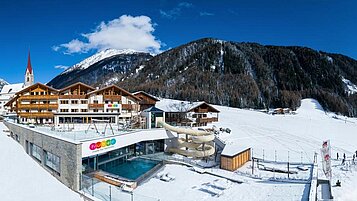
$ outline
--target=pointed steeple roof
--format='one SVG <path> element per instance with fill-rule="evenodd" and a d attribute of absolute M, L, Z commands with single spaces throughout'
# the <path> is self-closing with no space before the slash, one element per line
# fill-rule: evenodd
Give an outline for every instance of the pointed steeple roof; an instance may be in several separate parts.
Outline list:
<path fill-rule="evenodd" d="M 30 74 L 34 73 L 33 72 L 31 63 L 30 54 L 30 50 L 28 53 L 28 60 L 27 67 L 26 71 L 29 71 Z"/>

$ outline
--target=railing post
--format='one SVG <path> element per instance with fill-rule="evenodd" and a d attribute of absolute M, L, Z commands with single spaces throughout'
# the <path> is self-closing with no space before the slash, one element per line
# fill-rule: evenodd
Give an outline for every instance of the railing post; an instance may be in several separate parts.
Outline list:
<path fill-rule="evenodd" d="M 111 201 L 111 185 L 109 185 L 109 200 Z"/>
<path fill-rule="evenodd" d="M 92 184 L 92 196 L 94 196 L 94 182 L 93 177 L 91 178 Z"/>

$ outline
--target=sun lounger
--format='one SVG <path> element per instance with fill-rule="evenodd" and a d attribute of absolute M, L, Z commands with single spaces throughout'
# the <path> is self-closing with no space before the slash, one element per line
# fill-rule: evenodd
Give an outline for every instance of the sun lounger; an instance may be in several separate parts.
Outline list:
<path fill-rule="evenodd" d="M 166 177 L 167 177 L 171 180 L 175 180 L 175 176 L 172 175 L 168 173 L 167 172 Z"/>
<path fill-rule="evenodd" d="M 164 175 L 160 177 L 160 180 L 167 182 L 171 181 L 171 179 L 165 175 Z"/>
<path fill-rule="evenodd" d="M 207 185 L 202 187 L 201 186 L 200 190 L 208 193 L 212 195 L 212 196 L 216 196 L 218 197 L 222 195 L 223 193 L 223 191 L 216 189 L 210 186 Z"/>

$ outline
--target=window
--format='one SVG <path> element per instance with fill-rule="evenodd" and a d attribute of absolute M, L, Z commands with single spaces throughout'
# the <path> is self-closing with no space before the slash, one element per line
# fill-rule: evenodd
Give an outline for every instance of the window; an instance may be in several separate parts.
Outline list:
<path fill-rule="evenodd" d="M 42 153 L 42 148 L 41 148 L 38 146 L 32 143 L 30 143 L 30 152 L 31 156 L 32 156 L 37 159 L 37 160 L 41 162 L 42 161 L 41 157 Z"/>
<path fill-rule="evenodd" d="M 60 109 L 60 112 L 69 112 L 69 110 L 67 109 Z"/>
<path fill-rule="evenodd" d="M 87 100 L 81 100 L 81 104 L 87 104 Z"/>
<path fill-rule="evenodd" d="M 71 104 L 78 104 L 78 100 L 73 100 L 72 99 Z"/>
<path fill-rule="evenodd" d="M 93 112 L 98 112 L 98 109 L 94 109 Z"/>
<path fill-rule="evenodd" d="M 93 102 L 94 104 L 98 104 L 98 100 L 94 100 Z"/>
<path fill-rule="evenodd" d="M 68 100 L 61 100 L 60 103 L 63 104 L 68 104 Z"/>
<path fill-rule="evenodd" d="M 56 155 L 51 153 L 51 152 L 44 151 L 45 153 L 45 165 L 59 174 L 60 174 L 60 157 Z"/>
<path fill-rule="evenodd" d="M 71 112 L 78 112 L 78 109 L 71 109 Z"/>
<path fill-rule="evenodd" d="M 88 110 L 86 109 L 81 109 L 81 112 L 88 112 Z"/>

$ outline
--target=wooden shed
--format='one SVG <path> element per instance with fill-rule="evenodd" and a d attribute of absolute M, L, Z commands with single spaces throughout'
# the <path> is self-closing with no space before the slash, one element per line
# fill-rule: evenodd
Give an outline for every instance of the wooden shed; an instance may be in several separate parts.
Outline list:
<path fill-rule="evenodd" d="M 238 150 L 233 150 L 228 147 L 227 148 L 226 146 L 221 155 L 221 169 L 229 170 L 230 171 L 234 171 L 241 167 L 242 166 L 247 162 L 251 160 L 251 148 L 249 148 Z"/>

